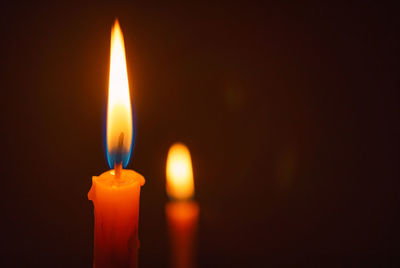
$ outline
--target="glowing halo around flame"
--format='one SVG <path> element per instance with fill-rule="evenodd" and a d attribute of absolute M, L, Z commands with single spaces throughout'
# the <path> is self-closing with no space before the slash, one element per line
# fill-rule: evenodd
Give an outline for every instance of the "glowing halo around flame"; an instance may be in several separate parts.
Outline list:
<path fill-rule="evenodd" d="M 115 164 L 122 162 L 122 166 L 125 168 L 129 161 L 132 149 L 134 135 L 133 130 L 132 114 L 129 87 L 124 42 L 123 35 L 118 20 L 115 20 L 114 26 L 112 27 L 111 38 L 110 61 L 109 84 L 108 98 L 107 115 L 106 145 L 107 149 L 107 157 L 110 168 L 114 168 Z"/>

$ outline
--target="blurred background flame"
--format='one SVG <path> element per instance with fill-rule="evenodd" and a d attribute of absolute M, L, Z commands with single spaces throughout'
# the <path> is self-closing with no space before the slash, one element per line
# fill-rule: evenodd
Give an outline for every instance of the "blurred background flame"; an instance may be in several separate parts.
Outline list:
<path fill-rule="evenodd" d="M 170 198 L 175 199 L 187 199 L 192 197 L 194 193 L 194 184 L 193 177 L 192 162 L 189 150 L 184 144 L 180 143 L 176 143 L 171 146 L 168 153 L 166 170 L 167 186 L 167 193 Z"/>

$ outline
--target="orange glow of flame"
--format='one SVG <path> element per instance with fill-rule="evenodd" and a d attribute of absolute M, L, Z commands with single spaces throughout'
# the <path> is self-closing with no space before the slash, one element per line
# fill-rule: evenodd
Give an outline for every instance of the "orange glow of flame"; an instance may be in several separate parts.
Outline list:
<path fill-rule="evenodd" d="M 174 143 L 169 150 L 167 159 L 166 176 L 167 193 L 170 198 L 177 199 L 188 199 L 192 197 L 194 193 L 194 186 L 192 166 L 191 158 L 190 153 L 188 149 L 184 144 L 180 143 Z"/>
<path fill-rule="evenodd" d="M 129 87 L 125 54 L 124 39 L 118 20 L 115 20 L 114 26 L 112 27 L 111 38 L 111 46 L 110 65 L 108 98 L 107 117 L 107 141 L 108 161 L 111 168 L 113 168 L 116 162 L 123 162 L 124 168 L 128 164 L 133 138 L 133 129 L 132 114 Z"/>

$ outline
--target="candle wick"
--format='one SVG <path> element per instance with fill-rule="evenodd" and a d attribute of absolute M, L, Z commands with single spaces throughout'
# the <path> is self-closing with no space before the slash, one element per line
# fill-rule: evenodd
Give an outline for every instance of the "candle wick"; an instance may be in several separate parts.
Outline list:
<path fill-rule="evenodd" d="M 116 153 L 114 168 L 115 170 L 115 177 L 117 180 L 120 179 L 120 175 L 122 170 L 122 158 L 123 150 L 124 134 L 125 133 L 121 132 L 119 137 L 117 150 Z"/>
<path fill-rule="evenodd" d="M 120 179 L 120 177 L 122 169 L 122 163 L 115 163 L 114 170 L 115 168 L 115 179 L 118 180 Z"/>

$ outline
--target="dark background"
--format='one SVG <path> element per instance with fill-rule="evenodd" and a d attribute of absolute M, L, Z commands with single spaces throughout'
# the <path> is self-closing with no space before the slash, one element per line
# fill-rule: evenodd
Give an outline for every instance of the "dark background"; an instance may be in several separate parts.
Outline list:
<path fill-rule="evenodd" d="M 91 267 L 93 254 L 93 205 L 86 199 L 92 177 L 108 169 L 104 147 L 104 133 L 108 75 L 110 31 L 114 18 L 118 17 L 125 36 L 129 77 L 136 121 L 136 139 L 133 157 L 129 166 L 145 176 L 146 184 L 142 189 L 140 211 L 140 267 L 167 267 L 169 254 L 164 209 L 167 198 L 165 192 L 165 161 L 169 146 L 176 141 L 185 142 L 191 150 L 194 168 L 197 200 L 201 208 L 198 238 L 198 267 L 355 266 L 399 266 L 399 236 L 398 111 L 399 92 L 398 65 L 398 12 L 394 5 L 370 3 L 327 4 L 304 2 L 280 4 L 247 2 L 151 3 L 147 1 L 76 3 L 52 1 L 44 3 L 8 3 L 3 1 L 0 6 L 1 24 L 0 66 L 1 172 L 0 203 L 0 266 L 5 267 Z"/>

